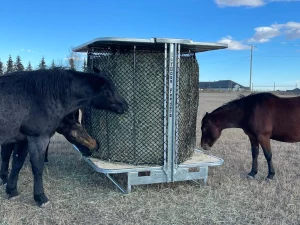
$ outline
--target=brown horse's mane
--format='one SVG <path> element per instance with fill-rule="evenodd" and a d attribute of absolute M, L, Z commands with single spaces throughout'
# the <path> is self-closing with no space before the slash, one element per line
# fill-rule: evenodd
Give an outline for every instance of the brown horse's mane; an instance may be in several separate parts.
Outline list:
<path fill-rule="evenodd" d="M 230 101 L 224 104 L 213 111 L 214 112 L 225 109 L 225 108 L 230 107 L 235 107 L 233 106 L 240 107 L 244 107 L 246 102 L 247 106 L 248 106 L 259 103 L 262 99 L 263 100 L 272 98 L 277 97 L 279 97 L 269 92 L 255 92 L 248 95 L 239 94 L 239 95 L 237 98 Z"/>

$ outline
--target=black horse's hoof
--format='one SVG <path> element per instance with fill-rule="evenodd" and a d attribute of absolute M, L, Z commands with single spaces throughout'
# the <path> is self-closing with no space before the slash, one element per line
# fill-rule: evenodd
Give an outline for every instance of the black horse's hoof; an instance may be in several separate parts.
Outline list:
<path fill-rule="evenodd" d="M 46 196 L 45 194 L 39 194 L 41 195 L 36 195 L 35 194 L 34 199 L 38 205 L 38 206 L 43 208 L 46 207 L 46 206 L 49 202 L 49 200 Z"/>
<path fill-rule="evenodd" d="M 12 190 L 7 187 L 6 188 L 6 192 L 9 200 L 10 198 L 10 200 L 14 199 L 19 196 L 19 194 L 17 190 L 15 189 Z"/>
<path fill-rule="evenodd" d="M 254 171 L 250 171 L 252 172 L 248 173 L 247 177 L 249 178 L 247 179 L 255 179 L 255 175 L 258 173 Z"/>
<path fill-rule="evenodd" d="M 11 201 L 13 201 L 19 198 L 21 196 L 17 195 L 13 196 L 11 195 L 7 195 L 7 199 Z"/>
<path fill-rule="evenodd" d="M 274 179 L 272 178 L 267 177 L 266 180 L 266 182 L 270 183 L 274 181 Z"/>
<path fill-rule="evenodd" d="M 247 178 L 247 179 L 252 180 L 256 179 L 255 178 L 255 176 L 253 175 L 249 175 L 248 173 Z"/>
<path fill-rule="evenodd" d="M 8 181 L 7 179 L 2 180 L 4 179 L 0 180 L 0 186 L 3 186 L 1 185 L 5 186 L 6 186 L 6 185 Z"/>

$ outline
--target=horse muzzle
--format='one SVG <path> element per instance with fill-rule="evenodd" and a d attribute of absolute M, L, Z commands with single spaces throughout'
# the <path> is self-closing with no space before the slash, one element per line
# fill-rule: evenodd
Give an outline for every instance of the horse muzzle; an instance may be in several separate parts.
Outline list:
<path fill-rule="evenodd" d="M 206 145 L 201 145 L 202 149 L 205 150 L 210 150 L 211 148 L 209 145 L 205 144 Z"/>

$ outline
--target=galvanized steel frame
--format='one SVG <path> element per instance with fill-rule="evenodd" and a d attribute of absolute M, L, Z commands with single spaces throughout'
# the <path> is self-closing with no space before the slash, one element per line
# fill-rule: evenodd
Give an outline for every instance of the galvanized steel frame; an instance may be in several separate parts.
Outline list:
<path fill-rule="evenodd" d="M 133 185 L 174 182 L 179 181 L 198 180 L 203 179 L 205 184 L 207 179 L 209 166 L 218 166 L 223 164 L 223 159 L 216 157 L 219 161 L 212 163 L 199 162 L 192 164 L 178 164 L 177 160 L 178 150 L 178 138 L 179 136 L 178 119 L 180 111 L 179 104 L 179 98 L 180 60 L 181 43 L 166 42 L 164 52 L 165 55 L 164 60 L 164 135 L 164 162 L 163 166 L 148 166 L 150 167 L 136 166 L 135 168 L 121 169 L 110 169 L 110 170 L 102 168 L 94 164 L 89 158 L 83 157 L 84 160 L 96 171 L 105 174 L 106 177 L 113 182 L 122 193 L 130 193 Z M 125 188 L 116 181 L 110 174 L 118 174 L 123 173 L 127 174 L 127 187 Z M 88 52 L 88 63 L 93 63 L 93 54 L 94 50 L 90 49 Z M 149 172 L 150 176 L 139 176 L 139 172 Z M 190 172 L 189 168 L 195 168 L 197 171 Z M 134 47 L 134 55 L 135 53 L 136 45 Z M 73 147 L 79 151 L 76 146 Z M 88 68 L 92 68 L 91 64 Z M 200 151 L 196 149 L 195 151 Z"/>
<path fill-rule="evenodd" d="M 95 171 L 103 174 L 110 180 L 114 183 L 117 188 L 124 194 L 130 193 L 133 185 L 138 185 L 160 183 L 169 183 L 167 174 L 164 169 L 164 166 L 151 166 L 147 167 L 143 166 L 136 166 L 135 168 L 117 169 L 108 169 L 102 168 L 93 163 L 91 159 L 83 156 L 83 160 L 87 162 Z M 190 181 L 203 180 L 204 184 L 206 184 L 208 176 L 208 168 L 212 166 L 219 166 L 223 164 L 224 160 L 220 158 L 215 156 L 210 156 L 218 160 L 217 162 L 201 162 L 190 164 L 180 164 L 176 170 L 174 178 L 172 182 L 181 181 Z M 111 176 L 113 174 L 127 174 L 127 187 L 125 188 L 117 181 Z M 140 172 L 147 172 L 150 174 L 146 176 L 140 176 Z M 79 152 L 80 152 L 78 148 L 74 145 L 72 146 Z M 195 151 L 200 151 L 202 150 L 195 149 Z M 189 170 L 193 167 L 193 171 Z"/>

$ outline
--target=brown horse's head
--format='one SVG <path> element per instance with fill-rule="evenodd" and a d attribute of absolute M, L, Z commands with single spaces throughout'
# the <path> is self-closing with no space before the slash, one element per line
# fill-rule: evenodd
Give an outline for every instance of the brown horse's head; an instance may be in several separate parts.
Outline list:
<path fill-rule="evenodd" d="M 92 150 L 97 150 L 98 148 L 98 144 L 96 140 L 89 136 L 89 135 L 83 127 L 79 122 L 79 110 L 75 112 L 70 114 L 65 117 L 56 131 L 64 136 L 71 143 L 81 148 L 79 148 L 79 149 L 84 156 L 90 156 Z"/>
<path fill-rule="evenodd" d="M 220 136 L 221 134 L 221 129 L 217 127 L 216 123 L 213 120 L 213 119 L 209 113 L 206 113 L 202 120 L 202 124 L 201 129 L 202 133 L 201 142 L 201 147 L 205 150 L 209 150 Z"/>

